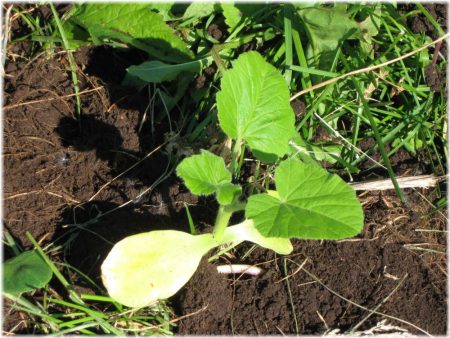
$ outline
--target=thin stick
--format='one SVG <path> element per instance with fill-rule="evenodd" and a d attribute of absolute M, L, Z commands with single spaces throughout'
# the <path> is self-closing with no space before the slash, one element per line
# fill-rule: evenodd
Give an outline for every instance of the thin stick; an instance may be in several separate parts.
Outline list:
<path fill-rule="evenodd" d="M 335 135 L 356 151 L 358 153 L 364 156 L 365 156 L 374 163 L 379 166 L 385 169 L 387 169 L 386 167 L 379 162 L 375 160 L 364 152 L 355 146 L 346 139 L 336 130 L 329 125 L 320 115 L 315 112 L 314 111 L 314 116 L 324 123 L 326 125 L 332 130 Z"/>
<path fill-rule="evenodd" d="M 297 318 L 295 304 L 294 306 L 292 294 L 290 286 L 289 279 L 286 279 L 286 284 L 290 301 L 291 308 L 295 326 L 297 336 L 298 334 L 299 336 L 299 327 Z M 284 272 L 287 276 L 287 263 L 286 265 L 287 260 L 286 257 L 283 261 L 284 262 L 283 266 L 284 268 Z M 291 262 L 293 261 L 291 260 L 290 260 Z"/>
<path fill-rule="evenodd" d="M 65 196 L 54 192 L 42 190 L 34 190 L 36 191 L 31 191 L 27 192 L 19 193 L 6 197 L 3 199 L 4 201 L 14 199 L 22 196 L 26 196 L 32 194 L 46 193 L 47 194 L 61 198 L 77 204 L 82 203 L 79 201 L 74 199 L 69 196 Z"/>
<path fill-rule="evenodd" d="M 304 266 L 308 261 L 308 258 L 306 258 L 302 263 L 293 273 L 288 275 L 281 279 L 277 281 L 275 281 L 275 283 L 279 283 L 293 276 L 299 272 Z"/>
<path fill-rule="evenodd" d="M 359 327 L 377 311 L 383 304 L 387 302 L 390 297 L 397 291 L 406 279 L 408 275 L 407 272 L 404 276 L 393 290 L 390 292 L 388 296 L 383 299 L 381 303 L 376 306 L 370 313 L 357 324 L 354 326 L 350 332 L 350 333 L 354 333 L 357 329 Z"/>
<path fill-rule="evenodd" d="M 381 68 L 409 57 L 425 49 L 429 48 L 429 47 L 442 41 L 448 37 L 450 33 L 448 33 L 443 36 L 430 43 L 427 44 L 417 49 L 403 55 L 399 57 L 385 62 L 378 65 L 374 65 L 356 70 L 350 72 L 328 80 L 303 90 L 297 93 L 291 97 L 290 102 L 301 96 L 307 93 L 336 82 L 346 77 L 363 73 L 369 72 L 373 70 Z"/>
<path fill-rule="evenodd" d="M 369 312 L 373 311 L 373 313 L 382 316 L 395 320 L 410 326 L 430 337 L 434 337 L 426 331 L 415 325 L 405 320 L 389 315 L 376 311 L 370 310 L 370 309 L 358 304 L 354 302 L 349 299 L 342 296 L 323 283 L 319 278 L 304 268 L 302 270 L 313 279 L 321 285 L 330 292 L 336 296 L 359 308 Z"/>
<path fill-rule="evenodd" d="M 421 175 L 417 176 L 412 176 L 398 177 L 397 179 L 400 189 L 411 188 L 428 188 L 436 186 L 439 181 L 445 180 L 446 176 L 437 177 L 433 175 Z M 384 179 L 380 180 L 377 180 L 365 182 L 357 182 L 348 184 L 355 190 L 358 191 L 377 191 L 394 189 L 391 179 Z"/>
<path fill-rule="evenodd" d="M 3 107 L 3 110 L 6 110 L 16 108 L 21 106 L 28 105 L 45 102 L 56 100 L 60 100 L 68 98 L 79 95 L 86 94 L 96 91 L 103 88 L 103 86 L 100 86 L 95 88 L 79 92 L 80 93 L 75 93 L 62 96 L 61 96 L 50 98 L 36 100 L 20 103 L 8 106 Z"/>
<path fill-rule="evenodd" d="M 162 148 L 169 140 L 166 141 L 148 153 L 145 157 L 138 161 L 127 169 L 102 186 L 88 201 L 92 201 L 101 191 L 107 187 L 113 182 L 137 166 L 141 163 L 146 159 Z"/>
<path fill-rule="evenodd" d="M 4 19 L 4 32 L 3 37 L 2 54 L 1 59 L 2 71 L 2 75 L 6 74 L 5 73 L 4 69 L 6 60 L 7 52 L 7 45 L 9 40 L 10 32 L 10 16 L 13 6 L 14 5 L 10 5 L 6 11 Z"/>

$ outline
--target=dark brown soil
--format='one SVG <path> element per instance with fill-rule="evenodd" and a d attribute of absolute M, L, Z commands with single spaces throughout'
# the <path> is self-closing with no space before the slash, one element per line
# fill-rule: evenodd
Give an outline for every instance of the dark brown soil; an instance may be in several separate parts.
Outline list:
<path fill-rule="evenodd" d="M 64 53 L 30 60 L 20 58 L 7 64 L 4 86 L 3 142 L 4 194 L 3 226 L 25 247 L 31 247 L 24 233 L 28 231 L 43 245 L 54 242 L 65 245 L 66 250 L 53 259 L 64 259 L 99 282 L 99 266 L 113 243 L 130 234 L 164 228 L 188 231 L 184 202 L 188 203 L 193 217 L 202 232 L 213 220 L 217 206 L 209 200 L 191 196 L 173 174 L 140 199 L 136 197 L 163 175 L 170 158 L 164 148 L 141 162 L 118 179 L 113 179 L 135 164 L 163 142 L 168 129 L 164 122 L 160 122 L 152 129 L 146 121 L 140 131 L 140 125 L 149 101 L 148 92 L 124 88 L 120 84 L 127 66 L 142 61 L 143 55 L 136 52 L 123 52 L 104 47 L 83 49 L 75 54 L 79 72 L 82 107 L 81 123 L 77 119 L 73 91 L 69 68 Z M 260 265 L 266 271 L 259 277 L 230 276 L 218 275 L 214 265 L 204 260 L 194 277 L 171 301 L 178 316 L 186 316 L 179 322 L 178 333 L 194 335 L 211 334 L 321 334 L 329 328 L 346 330 L 358 324 L 368 313 L 333 294 L 305 272 L 311 272 L 325 285 L 343 297 L 369 309 L 376 308 L 403 281 L 396 291 L 379 307 L 378 311 L 407 321 L 433 334 L 445 334 L 447 326 L 447 293 L 446 238 L 443 233 L 415 231 L 419 229 L 447 230 L 445 218 L 439 213 L 428 215 L 430 206 L 418 193 L 433 199 L 432 191 L 407 191 L 410 209 L 402 207 L 393 193 L 367 193 L 359 196 L 365 208 L 365 230 L 358 238 L 339 242 L 295 241 L 294 253 L 286 257 L 277 256 L 269 251 L 258 248 L 244 257 L 251 245 L 243 245 L 215 264 L 243 263 Z M 417 159 L 406 154 L 396 163 L 396 170 L 402 172 L 418 166 Z M 3 330 L 7 332 L 21 322 L 20 314 L 6 313 Z M 369 328 L 383 318 L 374 314 L 359 329 Z M 414 333 L 421 333 L 411 326 L 390 318 L 389 323 L 403 327 Z M 23 322 L 15 328 L 15 333 L 29 333 Z"/>
<path fill-rule="evenodd" d="M 437 62 L 437 54 L 435 60 L 426 68 L 426 77 L 427 83 L 434 93 L 443 90 L 446 92 L 446 69 L 443 67 L 438 67 Z M 440 35 L 428 18 L 422 14 L 418 14 L 407 17 L 407 22 L 413 33 L 423 33 L 433 39 L 437 39 Z M 447 32 L 448 4 L 444 3 L 439 4 L 437 3 L 423 3 L 423 6 L 434 19 L 444 32 Z M 444 39 L 444 43 L 435 45 L 435 53 L 439 52 L 447 58 L 447 43 Z M 403 4 L 399 6 L 400 12 L 406 13 L 416 9 L 416 5 L 412 4 Z"/>
<path fill-rule="evenodd" d="M 360 197 L 365 204 L 366 227 L 360 238 L 334 242 L 296 241 L 294 253 L 286 257 L 280 257 L 266 250 L 256 249 L 245 259 L 245 263 L 262 267 L 266 272 L 260 277 L 223 276 L 217 273 L 213 265 L 205 261 L 178 298 L 179 314 L 198 313 L 181 321 L 179 333 L 201 335 L 216 334 L 229 335 L 233 334 L 260 335 L 283 334 L 317 334 L 325 332 L 329 328 L 350 329 L 362 320 L 369 312 L 353 305 L 342 297 L 369 309 L 374 309 L 403 281 L 396 292 L 379 308 L 379 312 L 405 320 L 432 334 L 445 334 L 447 325 L 446 318 L 446 254 L 431 254 L 411 249 L 416 243 L 423 243 L 417 247 L 446 251 L 445 235 L 428 235 L 414 230 L 420 228 L 446 229 L 445 220 L 436 215 L 432 217 L 423 217 L 423 202 L 415 193 L 411 192 L 407 195 L 415 207 L 409 210 L 403 208 L 396 197 L 391 194 L 372 193 Z M 377 315 L 372 317 L 361 326 L 361 330 L 372 327 L 383 318 Z M 413 333 L 423 334 L 411 326 L 389 320 L 391 324 L 403 327 Z M 312 273 L 325 285 L 341 296 L 336 296 L 311 277 L 307 272 Z M 242 256 L 251 246 L 241 247 L 237 255 Z M 241 261 L 236 257 L 220 263 L 227 264 Z"/>

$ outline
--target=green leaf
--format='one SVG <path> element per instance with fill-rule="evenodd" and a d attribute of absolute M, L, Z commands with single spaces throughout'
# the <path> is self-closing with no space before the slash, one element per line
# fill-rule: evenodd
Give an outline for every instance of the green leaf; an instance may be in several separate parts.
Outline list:
<path fill-rule="evenodd" d="M 108 4 L 94 3 L 79 5 L 77 10 L 70 19 L 85 28 L 91 35 L 97 44 L 104 43 L 107 39 L 117 40 L 143 50 L 156 57 L 164 60 L 177 62 L 193 57 L 192 53 L 184 42 L 175 34 L 174 30 L 165 23 L 160 15 L 152 11 L 150 7 L 144 3 L 112 3 Z"/>
<path fill-rule="evenodd" d="M 213 248 L 231 242 L 247 240 L 273 250 L 281 254 L 290 254 L 293 249 L 289 240 L 280 238 L 268 238 L 261 235 L 254 227 L 252 221 L 248 220 L 240 224 L 226 228 L 224 235 L 221 240 L 217 241 L 212 234 L 195 235 L 173 230 L 153 231 L 127 237 L 114 245 L 101 267 L 103 282 L 110 296 L 119 303 L 132 307 L 142 307 L 150 305 L 158 300 L 170 297 L 183 287 L 195 272 L 203 255 Z"/>
<path fill-rule="evenodd" d="M 170 21 L 178 19 L 171 11 L 172 8 L 174 4 L 173 0 L 172 2 L 163 2 L 165 3 L 159 2 L 154 2 L 148 3 L 148 5 L 149 9 L 161 15 L 164 21 Z"/>
<path fill-rule="evenodd" d="M 221 7 L 223 12 L 223 16 L 225 17 L 225 22 L 229 28 L 229 31 L 231 31 L 240 23 L 242 16 L 242 14 L 240 10 L 232 3 L 221 3 Z"/>
<path fill-rule="evenodd" d="M 291 145 L 292 149 L 289 153 L 292 155 L 297 155 L 301 159 L 307 161 L 325 161 L 332 164 L 336 163 L 338 158 L 341 156 L 342 146 L 340 145 L 330 143 L 330 144 L 325 143 L 321 144 L 313 144 L 306 141 L 301 137 L 299 133 L 295 134 L 291 141 Z"/>
<path fill-rule="evenodd" d="M 234 199 L 240 195 L 241 191 L 241 187 L 237 185 L 230 183 L 226 183 L 218 187 L 217 192 L 217 199 L 220 205 L 227 205 L 232 203 Z"/>
<path fill-rule="evenodd" d="M 310 66 L 314 65 L 319 69 L 326 70 L 330 70 L 331 65 L 341 42 L 353 36 L 354 33 L 359 32 L 359 28 L 355 20 L 350 19 L 347 13 L 339 7 L 307 7 L 302 8 L 297 11 L 303 25 L 307 32 L 309 38 L 309 42 L 307 48 L 307 60 Z"/>
<path fill-rule="evenodd" d="M 136 66 L 130 66 L 127 70 L 129 74 L 137 77 L 147 82 L 154 83 L 160 83 L 164 81 L 170 81 L 175 79 L 179 74 L 183 72 L 200 73 L 203 67 L 208 63 L 208 59 L 203 59 L 179 64 L 169 64 L 159 61 L 148 61 Z"/>
<path fill-rule="evenodd" d="M 213 14 L 215 10 L 215 4 L 212 2 L 205 2 L 201 1 L 203 2 L 192 2 L 187 8 L 183 16 L 183 18 L 201 18 Z"/>
<path fill-rule="evenodd" d="M 345 183 L 339 176 L 331 174 L 316 165 L 305 164 L 294 158 L 292 158 L 281 163 L 276 170 L 275 174 L 276 192 L 251 196 L 246 207 L 246 217 L 253 220 L 257 229 L 265 236 L 272 237 L 314 239 L 339 239 L 354 236 L 362 230 L 363 224 L 363 212 L 354 190 Z"/>
<path fill-rule="evenodd" d="M 377 35 L 381 26 L 381 5 L 377 5 L 372 13 L 369 14 L 366 19 L 358 23 L 362 38 L 360 41 L 362 51 L 367 55 L 373 55 L 373 51 L 372 38 Z"/>
<path fill-rule="evenodd" d="M 90 43 L 89 38 L 89 34 L 84 30 L 80 27 L 69 20 L 64 22 L 63 27 L 65 34 L 66 37 L 69 43 L 70 48 L 75 50 L 79 48 L 84 45 L 88 45 Z"/>
<path fill-rule="evenodd" d="M 217 95 L 218 116 L 221 127 L 230 138 L 246 141 L 253 150 L 264 153 L 281 157 L 288 151 L 288 142 L 294 132 L 294 114 L 289 103 L 290 95 L 285 80 L 277 69 L 265 61 L 263 57 L 257 52 L 249 52 L 240 55 L 238 59 L 233 63 L 233 68 L 224 73 L 221 83 L 221 90 Z"/>
<path fill-rule="evenodd" d="M 196 270 L 203 255 L 217 245 L 211 233 L 207 234 L 194 236 L 183 232 L 171 230 L 153 231 L 130 236 L 116 243 L 101 266 L 103 282 L 110 296 L 121 304 L 132 307 L 141 307 L 149 305 L 160 299 L 164 299 L 173 295 L 189 280 Z"/>
<path fill-rule="evenodd" d="M 231 203 L 237 194 L 239 194 L 241 190 L 240 186 L 234 185 L 231 182 L 232 177 L 230 171 L 228 171 L 222 158 L 202 149 L 201 154 L 191 156 L 183 160 L 177 167 L 177 175 L 183 179 L 185 184 L 191 192 L 197 195 L 209 195 L 215 193 L 217 193 L 218 202 L 222 205 L 226 205 Z"/>
<path fill-rule="evenodd" d="M 24 292 L 32 291 L 39 288 L 43 287 L 48 284 L 52 277 L 52 272 L 50 268 L 36 251 L 28 251 L 22 253 L 19 255 L 4 262 L 3 269 L 3 282 L 4 292 L 15 295 Z"/>

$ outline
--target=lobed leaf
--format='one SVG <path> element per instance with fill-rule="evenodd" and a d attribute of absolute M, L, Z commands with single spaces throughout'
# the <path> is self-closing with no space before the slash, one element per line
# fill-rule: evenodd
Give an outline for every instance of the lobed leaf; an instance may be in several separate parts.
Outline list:
<path fill-rule="evenodd" d="M 263 57 L 257 52 L 249 52 L 241 55 L 233 64 L 233 68 L 224 73 L 221 83 L 221 90 L 217 95 L 218 116 L 221 128 L 231 138 L 239 140 L 244 139 L 256 154 L 263 158 L 265 154 L 281 157 L 288 151 L 288 142 L 294 132 L 294 114 L 289 103 L 289 91 L 284 79 L 277 69 L 265 61 Z"/>
<path fill-rule="evenodd" d="M 337 7 L 314 7 L 307 6 L 299 8 L 297 12 L 308 35 L 309 41 L 306 52 L 309 65 L 316 65 L 317 68 L 324 70 L 329 70 L 335 57 L 339 44 L 343 41 L 352 37 L 359 32 L 359 28 L 355 20 L 351 19 L 344 9 Z M 318 80 L 320 77 L 314 76 L 312 77 Z"/>
<path fill-rule="evenodd" d="M 253 220 L 256 227 L 262 235 L 270 237 L 313 239 L 339 239 L 354 236 L 362 230 L 363 224 L 363 212 L 354 190 L 345 183 L 339 176 L 331 174 L 317 165 L 302 163 L 294 157 L 281 163 L 276 170 L 275 174 L 276 192 L 251 196 L 246 207 L 246 217 Z"/>
<path fill-rule="evenodd" d="M 231 183 L 232 178 L 230 173 L 225 166 L 224 160 L 220 157 L 202 149 L 201 154 L 191 156 L 183 160 L 177 167 L 177 175 L 183 179 L 185 184 L 191 192 L 197 195 L 209 195 L 217 192 L 217 199 L 221 205 L 226 205 L 231 203 L 237 194 L 241 192 L 241 187 Z"/>

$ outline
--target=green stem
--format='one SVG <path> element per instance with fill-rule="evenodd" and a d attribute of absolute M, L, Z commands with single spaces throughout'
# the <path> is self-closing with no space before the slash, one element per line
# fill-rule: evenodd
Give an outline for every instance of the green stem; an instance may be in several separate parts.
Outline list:
<path fill-rule="evenodd" d="M 228 224 L 233 212 L 228 209 L 224 206 L 220 206 L 219 209 L 216 219 L 216 220 L 213 233 L 215 238 L 219 241 L 223 236 L 224 232 Z"/>
<path fill-rule="evenodd" d="M 232 204 L 224 206 L 220 206 L 216 219 L 213 233 L 216 240 L 220 240 L 223 236 L 225 230 L 233 213 L 239 211 L 245 210 L 246 203 L 240 202 L 236 200 Z"/>
<path fill-rule="evenodd" d="M 221 58 L 218 51 L 216 46 L 213 46 L 211 50 L 211 55 L 219 70 L 222 75 L 225 73 L 226 69 L 226 67 Z"/>
<path fill-rule="evenodd" d="M 238 138 L 235 143 L 232 150 L 231 159 L 230 170 L 233 176 L 235 176 L 237 160 L 237 158 L 239 154 L 242 138 Z"/>

